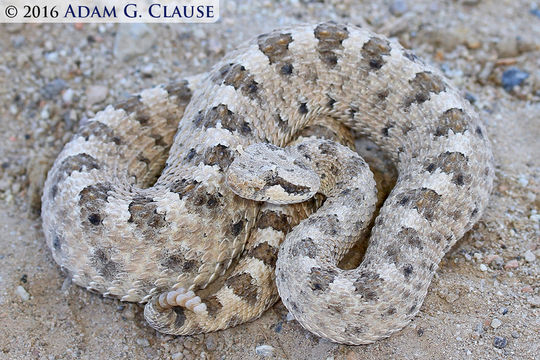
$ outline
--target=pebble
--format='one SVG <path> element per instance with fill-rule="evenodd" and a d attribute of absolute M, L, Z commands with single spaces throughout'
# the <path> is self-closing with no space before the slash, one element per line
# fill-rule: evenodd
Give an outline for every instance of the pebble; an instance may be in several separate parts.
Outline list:
<path fill-rule="evenodd" d="M 531 9 L 530 12 L 533 15 L 538 17 L 539 19 L 540 17 L 540 9 L 538 8 L 533 8 L 535 9 Z"/>
<path fill-rule="evenodd" d="M 26 290 L 25 288 L 19 285 L 18 287 L 17 285 L 16 291 L 17 295 L 21 296 L 20 297 L 23 301 L 27 301 L 30 299 L 30 295 Z"/>
<path fill-rule="evenodd" d="M 184 348 L 185 348 L 189 350 L 193 349 L 194 345 L 195 345 L 193 340 L 191 339 L 193 338 L 189 338 L 185 340 L 183 344 Z"/>
<path fill-rule="evenodd" d="M 507 343 L 507 339 L 504 337 L 495 336 L 494 340 L 493 341 L 493 345 L 497 348 L 502 349 L 506 347 Z"/>
<path fill-rule="evenodd" d="M 184 354 L 180 352 L 177 353 L 171 355 L 172 359 L 173 360 L 183 360 L 184 358 Z"/>
<path fill-rule="evenodd" d="M 502 257 L 498 255 L 489 255 L 486 259 L 487 264 L 495 268 L 500 268 L 504 265 L 504 261 Z"/>
<path fill-rule="evenodd" d="M 7 24 L 6 24 L 2 27 L 9 33 L 16 33 L 21 30 L 23 29 L 24 25 L 23 23 L 9 23 Z"/>
<path fill-rule="evenodd" d="M 292 314 L 292 313 L 288 312 L 286 316 L 286 321 L 289 322 L 296 319 L 294 317 Z"/>
<path fill-rule="evenodd" d="M 502 307 L 499 312 L 503 315 L 506 315 L 508 312 L 508 308 L 504 307 Z"/>
<path fill-rule="evenodd" d="M 518 267 L 519 266 L 519 262 L 518 261 L 514 259 L 507 262 L 504 267 L 506 268 L 504 269 L 514 269 Z"/>
<path fill-rule="evenodd" d="M 469 92 L 465 92 L 465 98 L 472 104 L 474 104 L 477 100 L 476 96 Z"/>
<path fill-rule="evenodd" d="M 47 100 L 51 100 L 52 99 L 61 93 L 61 91 L 65 89 L 67 86 L 67 84 L 63 79 L 57 78 L 46 84 L 46 85 L 41 88 L 40 92 L 43 97 Z"/>
<path fill-rule="evenodd" d="M 488 270 L 487 266 L 484 264 L 480 264 L 480 270 L 484 272 Z"/>
<path fill-rule="evenodd" d="M 273 355 L 274 349 L 272 346 L 268 345 L 259 345 L 261 346 L 257 346 L 255 350 L 257 355 L 265 357 Z"/>
<path fill-rule="evenodd" d="M 521 186 L 525 187 L 528 186 L 529 182 L 529 181 L 526 174 L 520 174 L 518 178 L 518 182 Z"/>
<path fill-rule="evenodd" d="M 141 74 L 147 77 L 151 77 L 154 69 L 153 64 L 147 64 L 141 68 Z"/>
<path fill-rule="evenodd" d="M 128 320 L 133 320 L 135 317 L 135 313 L 132 307 L 131 306 L 127 306 L 129 307 L 126 307 L 122 314 L 122 317 Z"/>
<path fill-rule="evenodd" d="M 531 306 L 536 307 L 540 307 L 540 296 L 534 296 L 529 298 L 528 297 L 528 302 Z"/>
<path fill-rule="evenodd" d="M 500 58 L 511 58 L 519 55 L 518 42 L 516 36 L 507 36 L 497 41 L 496 46 L 497 52 Z"/>
<path fill-rule="evenodd" d="M 150 345 L 149 341 L 145 338 L 137 338 L 136 341 L 137 344 L 143 347 L 146 347 Z"/>
<path fill-rule="evenodd" d="M 94 104 L 99 103 L 105 100 L 108 94 L 108 89 L 106 86 L 100 85 L 92 85 L 94 86 L 89 86 L 86 91 L 87 103 L 90 105 Z"/>
<path fill-rule="evenodd" d="M 20 48 L 25 44 L 26 40 L 26 38 L 22 35 L 17 35 L 12 38 L 12 44 L 16 49 Z"/>
<path fill-rule="evenodd" d="M 116 58 L 125 61 L 127 61 L 144 54 L 150 49 L 155 42 L 155 35 L 150 26 L 143 23 L 134 23 L 130 24 L 120 24 L 116 35 L 114 48 L 113 52 Z"/>
<path fill-rule="evenodd" d="M 525 260 L 530 263 L 534 262 L 536 258 L 535 254 L 530 250 L 527 250 L 524 255 Z"/>
<path fill-rule="evenodd" d="M 474 330 L 476 332 L 480 335 L 484 334 L 484 328 L 482 323 L 477 323 Z"/>
<path fill-rule="evenodd" d="M 509 92 L 515 86 L 521 85 L 525 79 L 529 78 L 529 73 L 515 67 L 512 67 L 503 72 L 501 80 L 503 88 Z"/>
<path fill-rule="evenodd" d="M 62 99 L 64 103 L 70 105 L 73 101 L 75 93 L 71 88 L 68 88 L 62 95 Z"/>
<path fill-rule="evenodd" d="M 389 10 L 391 14 L 398 17 L 404 14 L 408 10 L 408 6 L 406 2 L 403 0 L 394 0 L 392 4 L 390 6 Z"/>
<path fill-rule="evenodd" d="M 492 319 L 490 326 L 495 329 L 501 326 L 502 325 L 502 321 L 496 318 L 494 318 L 495 319 Z"/>
<path fill-rule="evenodd" d="M 215 337 L 211 335 L 208 335 L 205 341 L 205 343 L 207 350 L 212 351 L 214 351 L 217 347 L 217 343 Z"/>
<path fill-rule="evenodd" d="M 519 333 L 517 331 L 513 331 L 511 334 L 512 337 L 516 339 L 520 337 Z"/>

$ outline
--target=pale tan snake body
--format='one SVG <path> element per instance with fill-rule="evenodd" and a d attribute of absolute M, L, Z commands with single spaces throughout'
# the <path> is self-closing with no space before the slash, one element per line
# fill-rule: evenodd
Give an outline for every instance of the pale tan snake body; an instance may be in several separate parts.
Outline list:
<path fill-rule="evenodd" d="M 259 36 L 229 54 L 207 74 L 192 81 L 180 81 L 147 90 L 115 106 L 110 106 L 83 126 L 63 150 L 49 173 L 42 200 L 43 228 L 54 258 L 80 286 L 127 301 L 146 302 L 145 317 L 154 328 L 171 334 L 191 334 L 222 329 L 256 318 L 277 300 L 274 276 L 283 302 L 298 321 L 310 331 L 340 343 L 357 344 L 373 342 L 402 328 L 419 310 L 441 257 L 479 219 L 487 202 L 494 174 L 490 146 L 482 124 L 473 108 L 441 74 L 396 43 L 357 26 L 325 23 L 283 29 Z M 349 129 L 367 135 L 395 164 L 400 176 L 376 219 L 364 260 L 356 270 L 342 270 L 336 265 L 369 224 L 375 204 L 374 182 L 366 164 L 358 155 L 333 141 L 347 139 Z M 281 203 L 296 202 L 311 198 L 316 191 L 327 197 L 321 208 L 297 225 L 313 211 L 314 201 L 296 205 L 264 205 L 260 200 Z M 285 150 L 262 144 L 287 145 L 301 139 Z M 287 238 L 277 254 L 278 247 L 288 232 Z"/>

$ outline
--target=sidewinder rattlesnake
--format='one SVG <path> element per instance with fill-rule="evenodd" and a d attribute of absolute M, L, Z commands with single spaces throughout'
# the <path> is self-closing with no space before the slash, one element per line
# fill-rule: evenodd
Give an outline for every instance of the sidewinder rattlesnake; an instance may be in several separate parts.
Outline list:
<path fill-rule="evenodd" d="M 331 22 L 280 29 L 260 36 L 230 53 L 207 74 L 148 89 L 114 106 L 109 106 L 83 125 L 59 155 L 49 173 L 42 198 L 43 230 L 55 261 L 82 287 L 125 301 L 146 303 L 144 316 L 155 329 L 169 334 L 192 334 L 223 329 L 257 318 L 278 299 L 278 292 L 285 306 L 307 330 L 336 342 L 361 345 L 386 337 L 405 326 L 418 312 L 442 255 L 479 219 L 488 200 L 494 174 L 490 145 L 478 115 L 444 76 L 395 42 L 359 27 Z M 373 177 L 362 157 L 336 141 L 348 141 L 351 130 L 367 136 L 395 163 L 399 176 L 370 230 L 376 199 Z M 362 233 L 371 230 L 368 249 L 360 265 L 354 270 L 341 270 L 337 264 Z"/>

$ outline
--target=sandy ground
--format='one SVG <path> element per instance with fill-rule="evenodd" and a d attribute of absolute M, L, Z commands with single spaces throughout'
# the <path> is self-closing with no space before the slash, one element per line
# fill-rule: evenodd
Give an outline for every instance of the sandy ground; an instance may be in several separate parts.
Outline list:
<path fill-rule="evenodd" d="M 289 359 L 386 359 L 390 358 L 469 359 L 540 359 L 540 227 L 540 157 L 540 9 L 528 0 L 390 1 L 298 1 L 222 2 L 221 21 L 212 25 L 0 25 L 0 230 L 0 359 L 142 359 L 146 358 L 181 359 L 249 359 L 264 358 Z M 81 121 L 93 116 L 99 109 L 141 89 L 179 77 L 205 71 L 239 41 L 283 25 L 330 19 L 355 23 L 398 38 L 404 46 L 414 48 L 418 55 L 442 69 L 463 91 L 481 113 L 494 146 L 497 179 L 489 207 L 480 222 L 444 258 L 420 312 L 410 325 L 390 338 L 368 346 L 353 347 L 334 344 L 311 335 L 295 321 L 287 319 L 287 311 L 280 302 L 255 322 L 213 334 L 190 337 L 161 336 L 145 324 L 140 307 L 100 297 L 68 283 L 52 259 L 43 237 L 38 209 L 41 188 L 49 165 Z"/>

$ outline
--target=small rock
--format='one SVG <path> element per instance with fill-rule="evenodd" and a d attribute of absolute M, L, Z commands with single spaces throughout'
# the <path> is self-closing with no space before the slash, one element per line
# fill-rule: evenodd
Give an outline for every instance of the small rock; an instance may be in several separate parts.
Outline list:
<path fill-rule="evenodd" d="M 526 174 L 520 174 L 518 178 L 518 181 L 520 185 L 524 187 L 528 186 L 529 182 L 529 179 L 528 179 Z"/>
<path fill-rule="evenodd" d="M 149 341 L 145 338 L 137 338 L 136 341 L 137 344 L 143 347 L 146 347 L 150 345 Z"/>
<path fill-rule="evenodd" d="M 25 288 L 19 285 L 18 287 L 17 285 L 16 291 L 17 295 L 21 296 L 20 297 L 23 301 L 27 301 L 30 299 L 30 295 L 26 290 Z"/>
<path fill-rule="evenodd" d="M 408 10 L 408 6 L 406 2 L 403 0 L 394 0 L 389 9 L 391 14 L 398 17 L 404 14 Z"/>
<path fill-rule="evenodd" d="M 484 272 L 488 270 L 487 266 L 484 264 L 480 264 L 480 270 Z"/>
<path fill-rule="evenodd" d="M 499 314 L 506 315 L 508 312 L 508 308 L 504 307 L 502 307 L 499 312 L 501 313 Z"/>
<path fill-rule="evenodd" d="M 9 33 L 16 33 L 24 28 L 24 24 L 22 23 L 9 23 L 7 24 L 6 24 L 2 27 Z"/>
<path fill-rule="evenodd" d="M 47 100 L 50 100 L 57 96 L 61 91 L 67 87 L 67 83 L 62 79 L 58 78 L 56 79 L 51 81 L 41 88 L 40 92 L 43 97 Z"/>
<path fill-rule="evenodd" d="M 501 80 L 504 90 L 510 91 L 515 86 L 521 85 L 525 79 L 529 78 L 529 73 L 520 69 L 512 67 L 503 72 Z"/>
<path fill-rule="evenodd" d="M 504 337 L 495 336 L 494 340 L 493 341 L 493 345 L 497 348 L 502 349 L 506 347 L 507 343 L 507 339 Z"/>
<path fill-rule="evenodd" d="M 13 47 L 18 49 L 24 45 L 26 41 L 25 37 L 22 35 L 17 35 L 13 37 L 12 40 Z"/>
<path fill-rule="evenodd" d="M 474 50 L 478 49 L 482 46 L 482 42 L 479 40 L 475 38 L 470 38 L 472 39 L 467 39 L 465 43 L 468 49 Z"/>
<path fill-rule="evenodd" d="M 173 360 L 183 360 L 184 358 L 184 354 L 180 352 L 177 353 L 171 355 L 172 359 Z"/>
<path fill-rule="evenodd" d="M 69 105 L 70 104 L 74 101 L 73 100 L 75 93 L 71 88 L 68 88 L 62 95 L 62 99 L 64 102 L 64 103 Z"/>
<path fill-rule="evenodd" d="M 153 64 L 148 64 L 141 68 L 141 72 L 143 76 L 147 77 L 151 77 L 153 74 L 152 75 L 153 69 Z"/>
<path fill-rule="evenodd" d="M 519 55 L 518 42 L 516 36 L 506 36 L 501 39 L 496 43 L 496 47 L 498 54 L 500 58 L 510 58 Z"/>
<path fill-rule="evenodd" d="M 53 63 L 57 63 L 59 59 L 59 56 L 57 52 L 51 52 L 46 54 L 45 55 L 45 59 L 49 62 Z"/>
<path fill-rule="evenodd" d="M 212 351 L 214 351 L 217 347 L 217 343 L 215 337 L 211 335 L 208 335 L 206 338 L 205 343 L 207 350 Z"/>
<path fill-rule="evenodd" d="M 128 320 L 133 320 L 135 317 L 135 313 L 132 307 L 128 305 L 125 309 L 122 314 L 122 317 Z"/>
<path fill-rule="evenodd" d="M 498 255 L 489 255 L 486 259 L 486 261 L 490 266 L 494 268 L 499 269 L 504 265 L 504 261 L 502 257 Z"/>
<path fill-rule="evenodd" d="M 528 298 L 528 302 L 531 306 L 536 307 L 540 307 L 540 296 L 536 296 Z"/>
<path fill-rule="evenodd" d="M 519 333 L 517 331 L 513 331 L 511 334 L 512 337 L 516 339 L 520 337 Z"/>
<path fill-rule="evenodd" d="M 195 345 L 193 340 L 191 339 L 193 338 L 189 338 L 185 340 L 183 345 L 185 349 L 192 350 L 194 346 Z"/>
<path fill-rule="evenodd" d="M 86 91 L 87 103 L 90 105 L 94 104 L 99 103 L 105 100 L 108 94 L 108 89 L 106 86 L 98 85 L 92 85 L 94 86 L 89 86 Z"/>
<path fill-rule="evenodd" d="M 530 263 L 534 262 L 536 258 L 535 254 L 530 250 L 527 250 L 524 255 L 525 260 Z"/>
<path fill-rule="evenodd" d="M 495 329 L 501 326 L 502 325 L 502 321 L 496 318 L 494 318 L 491 322 L 491 327 Z"/>
<path fill-rule="evenodd" d="M 292 313 L 288 312 L 286 316 L 286 321 L 289 322 L 296 319 L 294 317 L 292 314 Z"/>
<path fill-rule="evenodd" d="M 484 328 L 482 323 L 477 323 L 474 330 L 476 332 L 480 335 L 484 334 Z"/>
<path fill-rule="evenodd" d="M 468 92 L 465 92 L 465 98 L 472 104 L 474 104 L 477 100 L 476 95 L 475 97 L 472 93 Z"/>
<path fill-rule="evenodd" d="M 531 9 L 530 12 L 532 15 L 539 17 L 537 18 L 540 18 L 540 9 L 536 8 L 533 9 Z"/>
<path fill-rule="evenodd" d="M 504 267 L 506 268 L 504 269 L 514 269 L 518 267 L 519 266 L 519 262 L 518 261 L 514 259 L 507 262 Z"/>
<path fill-rule="evenodd" d="M 142 23 L 132 23 L 130 24 L 119 24 L 115 40 L 114 51 L 115 57 L 123 61 L 127 61 L 144 54 L 150 49 L 155 42 L 155 34 L 149 25 Z"/>
<path fill-rule="evenodd" d="M 212 37 L 211 37 L 208 42 L 208 47 L 209 51 L 210 51 L 217 54 L 223 51 L 223 46 L 222 42 Z"/>
<path fill-rule="evenodd" d="M 265 357 L 273 355 L 274 349 L 272 346 L 268 345 L 259 345 L 261 346 L 257 346 L 255 350 L 257 355 Z"/>

